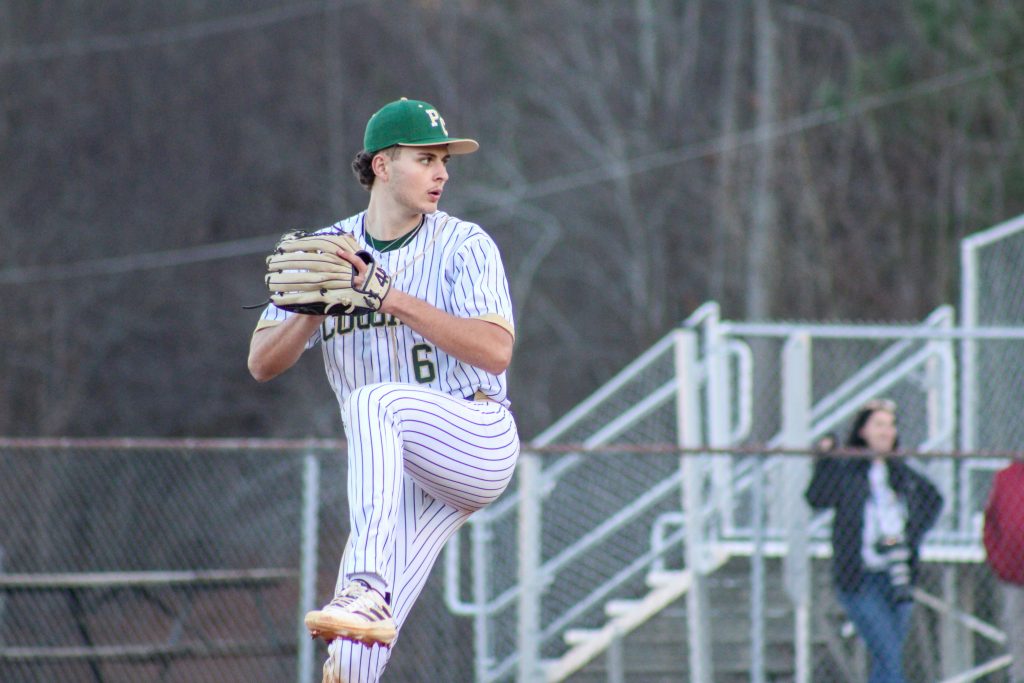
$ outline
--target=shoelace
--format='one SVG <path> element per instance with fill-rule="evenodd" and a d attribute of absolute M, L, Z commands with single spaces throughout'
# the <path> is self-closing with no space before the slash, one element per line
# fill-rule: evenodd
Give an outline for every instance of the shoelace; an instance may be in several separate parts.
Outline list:
<path fill-rule="evenodd" d="M 348 610 L 350 606 L 363 602 L 365 607 L 370 613 L 375 614 L 382 612 L 384 616 L 390 618 L 390 608 L 385 599 L 379 597 L 379 593 L 375 596 L 370 593 L 377 593 L 366 583 L 357 579 L 340 595 L 334 597 L 328 605 Z"/>
<path fill-rule="evenodd" d="M 334 597 L 329 605 L 344 608 L 354 603 L 364 596 L 371 589 L 363 581 L 356 580 L 342 593 Z"/>

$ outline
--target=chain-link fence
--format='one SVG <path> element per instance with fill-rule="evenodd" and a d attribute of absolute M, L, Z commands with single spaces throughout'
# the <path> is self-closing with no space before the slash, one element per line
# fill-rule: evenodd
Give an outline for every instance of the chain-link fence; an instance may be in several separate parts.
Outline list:
<path fill-rule="evenodd" d="M 962 290 L 961 314 L 963 325 L 969 329 L 1024 325 L 1024 215 L 967 238 L 961 244 Z M 1024 380 L 1024 345 L 1010 341 L 980 345 L 971 339 L 965 339 L 961 351 L 964 373 L 961 402 L 966 406 L 978 406 L 977 410 L 964 412 L 961 416 L 960 440 L 964 448 L 999 448 L 1001 444 L 1024 442 L 1024 421 L 1019 419 L 1019 412 L 1011 408 L 1017 403 Z M 986 378 L 1000 378 L 999 382 L 988 382 Z"/>
<path fill-rule="evenodd" d="M 809 454 L 683 455 L 696 461 L 727 457 L 759 461 L 750 470 L 750 487 L 764 486 L 763 505 L 774 513 L 757 516 L 750 508 L 751 495 L 737 504 L 742 525 L 728 535 L 709 507 L 702 549 L 709 557 L 703 582 L 704 621 L 693 621 L 686 535 L 679 503 L 685 479 L 679 456 L 625 446 L 578 453 L 586 462 L 574 478 L 587 480 L 586 493 L 559 494 L 558 484 L 543 499 L 539 630 L 541 670 L 531 680 L 562 680 L 560 663 L 578 648 L 606 636 L 603 648 L 564 676 L 570 681 L 662 683 L 694 679 L 689 631 L 693 623 L 703 624 L 711 681 L 801 681 L 858 683 L 868 680 L 873 651 L 866 645 L 893 644 L 907 681 L 1007 681 L 1007 636 L 1002 624 L 1002 586 L 986 563 L 980 528 L 966 536 L 950 532 L 952 501 L 943 498 L 928 471 L 956 471 L 957 456 L 901 457 L 912 477 L 899 470 L 893 486 L 901 506 L 910 501 L 908 555 L 900 555 L 900 547 L 875 547 L 869 570 L 861 560 L 863 526 L 839 532 L 840 552 L 832 546 L 835 506 L 847 504 L 846 495 L 863 502 L 869 486 L 868 461 L 858 457 L 837 457 L 838 471 L 827 469 L 815 484 L 817 511 L 803 530 L 805 595 L 793 593 L 793 554 L 799 551 L 791 530 L 772 522 L 797 517 L 807 505 L 811 482 L 791 498 L 771 483 L 783 461 L 812 470 L 815 458 Z M 972 500 L 987 500 L 990 483 L 974 479 L 969 494 Z M 517 664 L 514 624 L 506 640 L 497 638 Z M 804 671 L 798 671 L 802 638 L 807 649 Z M 660 589 L 665 603 L 645 614 Z M 634 632 L 627 629 L 631 615 L 645 620 Z M 495 680 L 512 680 L 512 672 L 492 671 Z M 675 579 L 681 583 L 674 595 L 664 589 Z M 1024 567 L 1024 551 L 1018 551 L 1012 561 Z M 564 457 L 549 453 L 544 457 L 556 465 Z M 992 459 L 992 468 L 1004 467 L 1006 459 Z M 611 520 L 599 511 L 616 510 Z"/>
<path fill-rule="evenodd" d="M 347 532 L 344 443 L 319 446 L 280 442 L 41 441 L 17 440 L 0 446 L 0 552 L 0 681 L 182 681 L 272 681 L 319 680 L 325 648 L 303 636 L 301 594 L 305 487 L 310 457 L 318 464 L 317 528 L 315 583 L 315 606 L 330 598 Z M 410 617 L 388 669 L 393 680 L 471 681 L 473 677 L 472 623 L 451 615 L 444 605 L 442 573 L 436 570 Z"/>
<path fill-rule="evenodd" d="M 865 628 L 874 613 L 845 594 L 870 564 L 883 601 L 913 605 L 900 658 L 910 680 L 1004 683 L 1014 637 L 1003 630 L 999 612 L 1009 601 L 985 561 L 982 515 L 997 473 L 1022 446 L 1018 399 L 1024 376 L 1020 265 L 1024 258 L 1024 217 L 964 244 L 964 324 L 956 327 L 953 309 L 943 306 L 918 325 L 746 324 L 719 320 L 717 306 L 710 303 L 524 449 L 519 476 L 500 501 L 470 518 L 413 611 L 387 673 L 392 680 L 457 681 L 740 681 L 866 681 L 869 649 Z M 0 448 L 0 510 L 6 523 L 0 541 L 0 680 L 169 681 L 314 680 L 324 647 L 302 641 L 301 611 L 330 594 L 346 534 L 344 444 L 5 441 Z M 855 531 L 836 551 L 837 497 L 872 481 L 862 461 L 847 457 L 825 477 L 805 450 L 828 432 L 844 442 L 858 407 L 880 395 L 896 400 L 901 445 L 912 470 L 889 481 L 906 522 L 905 548 L 866 547 Z M 910 493 L 932 488 L 942 503 L 910 532 Z M 892 558 L 902 558 L 913 578 L 912 602 L 892 599 Z M 322 473 L 312 503 L 316 544 L 310 546 L 309 460 Z M 1012 546 L 1004 554 L 1010 567 L 1024 566 L 1024 555 Z M 817 471 L 822 499 L 806 500 Z"/>
<path fill-rule="evenodd" d="M 959 343 L 969 337 L 983 355 L 991 345 L 1021 345 L 1022 329 L 965 330 L 955 326 L 951 308 L 942 307 L 918 325 L 750 324 L 721 321 L 710 307 L 661 342 L 540 437 L 524 453 L 517 490 L 474 522 L 487 542 L 485 555 L 501 558 L 492 565 L 480 604 L 486 637 L 478 643 L 478 680 L 740 681 L 866 681 L 869 657 L 856 625 L 858 604 L 843 601 L 865 569 L 848 557 L 860 557 L 862 538 L 843 538 L 844 556 L 835 558 L 831 537 L 837 505 L 826 495 L 811 502 L 805 497 L 814 473 L 809 449 L 825 433 L 845 444 L 856 412 L 867 400 L 885 395 L 896 403 L 900 447 L 913 465 L 892 476 L 911 547 L 869 548 L 872 581 L 887 578 L 887 562 L 907 550 L 917 592 L 905 591 L 915 606 L 902 652 L 909 680 L 1006 680 L 1006 642 L 997 609 L 1001 602 L 982 547 L 983 513 L 994 475 L 1019 446 L 1011 441 L 989 442 L 989 451 L 961 451 L 957 446 Z M 817 487 L 836 496 L 870 481 L 864 461 L 854 458 L 852 478 L 826 472 Z M 910 514 L 905 493 L 926 490 L 934 493 Z M 1016 406 L 985 403 L 988 412 L 1007 422 Z M 983 385 L 1013 380 L 1013 373 L 986 375 Z"/>
<path fill-rule="evenodd" d="M 0 451 L 0 504 L 5 521 L 0 602 L 0 681 L 267 681 L 296 680 L 299 654 L 299 592 L 304 460 L 313 454 L 321 464 L 317 600 L 330 593 L 346 532 L 342 486 L 345 465 L 338 450 L 292 446 L 226 448 L 168 444 L 125 447 L 113 442 L 88 446 L 20 444 Z M 586 494 L 553 489 L 546 505 L 544 558 L 561 557 L 542 601 L 543 633 L 563 635 L 570 614 L 573 629 L 600 628 L 617 608 L 612 598 L 643 597 L 659 572 L 666 577 L 686 566 L 684 540 L 679 531 L 682 472 L 679 456 L 635 443 L 566 455 L 548 454 L 553 466 L 580 457 L 578 472 L 566 468 L 566 480 L 587 480 Z M 986 565 L 979 534 L 964 539 L 942 534 L 941 523 L 925 537 L 904 661 L 910 680 L 941 680 L 949 666 L 962 671 L 997 659 L 1006 648 L 999 618 L 1000 588 Z M 706 586 L 711 612 L 711 658 L 716 680 L 749 680 L 753 618 L 761 613 L 767 680 L 791 680 L 794 672 L 797 614 L 785 584 L 786 530 L 765 525 L 760 553 L 764 572 L 760 599 L 754 595 L 755 548 L 752 535 L 717 536 L 728 557 L 710 573 Z M 473 624 L 448 613 L 442 595 L 443 572 L 438 568 L 412 616 L 387 674 L 392 680 L 473 681 Z M 866 681 L 867 652 L 835 592 L 837 570 L 829 542 L 829 519 L 815 519 L 811 526 L 812 681 Z M 623 636 L 619 645 L 573 674 L 571 680 L 611 680 L 618 666 L 629 681 L 685 680 L 689 667 L 687 597 L 681 594 L 638 632 Z M 910 459 L 915 471 L 950 470 L 954 458 Z M 656 409 L 648 417 L 648 427 L 668 433 L 672 420 Z M 518 560 L 508 555 L 496 585 L 507 589 Z M 627 509 L 633 518 L 611 529 L 606 511 Z M 989 480 L 973 479 L 971 499 L 987 499 Z M 615 584 L 607 594 L 591 596 L 584 587 Z M 545 659 L 560 653 L 557 638 L 545 645 Z M 514 650 L 515 628 L 496 644 Z M 704 456 L 770 460 L 778 455 Z M 1001 669 L 980 681 L 1006 681 Z M 777 503 L 782 515 L 801 499 Z M 825 488 L 840 492 L 845 486 L 833 480 Z M 992 458 L 992 470 L 1006 462 Z M 317 644 L 317 666 L 324 652 Z"/>

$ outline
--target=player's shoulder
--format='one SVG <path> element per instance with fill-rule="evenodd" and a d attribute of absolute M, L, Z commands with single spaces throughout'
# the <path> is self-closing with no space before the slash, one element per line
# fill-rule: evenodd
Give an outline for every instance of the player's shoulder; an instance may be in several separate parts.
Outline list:
<path fill-rule="evenodd" d="M 342 233 L 357 234 L 363 212 L 359 213 L 348 217 L 329 225 L 320 227 L 309 232 L 316 234 L 338 234 Z"/>
<path fill-rule="evenodd" d="M 439 210 L 427 215 L 426 219 L 432 230 L 438 233 L 437 237 L 444 242 L 457 248 L 476 242 L 485 242 L 493 245 L 493 240 L 490 236 L 479 224 L 456 217 Z"/>

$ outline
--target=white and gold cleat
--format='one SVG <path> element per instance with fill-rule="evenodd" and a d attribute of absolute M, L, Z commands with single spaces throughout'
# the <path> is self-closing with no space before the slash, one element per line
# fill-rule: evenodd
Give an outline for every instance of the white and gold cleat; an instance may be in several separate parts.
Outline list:
<path fill-rule="evenodd" d="M 337 638 L 341 638 L 370 645 L 390 646 L 396 635 L 396 627 L 389 607 L 382 595 L 361 580 L 354 580 L 329 603 L 320 610 L 315 610 L 307 613 L 304 622 L 312 637 L 321 638 L 328 642 Z"/>

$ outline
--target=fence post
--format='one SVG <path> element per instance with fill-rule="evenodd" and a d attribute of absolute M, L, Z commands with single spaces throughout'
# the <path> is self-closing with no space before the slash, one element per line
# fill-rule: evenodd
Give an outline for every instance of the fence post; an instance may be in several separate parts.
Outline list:
<path fill-rule="evenodd" d="M 472 581 L 475 607 L 474 616 L 474 628 L 476 671 L 476 681 L 483 681 L 493 662 L 493 658 L 490 633 L 490 614 L 488 610 L 490 591 L 489 567 L 493 534 L 485 508 L 469 519 L 471 543 Z"/>
<path fill-rule="evenodd" d="M 692 575 L 692 585 L 687 594 L 689 669 L 691 683 L 710 683 L 713 679 L 711 652 L 711 625 L 708 613 L 707 598 L 705 544 L 703 536 L 702 503 L 701 495 L 703 472 L 701 458 L 688 453 L 680 458 L 683 475 L 683 505 L 686 523 L 686 564 Z M 700 386 L 698 368 L 697 338 L 694 332 L 680 329 L 675 332 L 675 366 L 677 385 L 677 444 L 683 448 L 699 447 L 703 441 L 703 422 L 700 407 Z"/>
<path fill-rule="evenodd" d="M 809 480 L 810 463 L 803 457 L 790 456 L 785 459 L 781 496 L 788 504 L 786 512 L 788 550 L 784 565 L 784 584 L 794 607 L 795 683 L 811 683 L 811 619 L 812 597 L 808 529 L 811 514 L 802 496 Z M 782 383 L 782 446 L 798 449 L 806 448 L 811 437 L 810 431 L 812 370 L 811 339 L 807 333 L 790 335 L 783 348 Z"/>
<path fill-rule="evenodd" d="M 704 321 L 703 356 L 707 373 L 706 395 L 707 399 L 707 440 L 710 446 L 719 448 L 729 445 L 732 428 L 733 391 L 730 376 L 730 349 L 721 328 L 717 305 Z M 712 495 L 723 533 L 731 533 L 735 527 L 732 476 L 732 457 L 719 455 L 712 458 Z"/>
<path fill-rule="evenodd" d="M 517 635 L 519 654 L 517 683 L 534 683 L 543 679 L 540 670 L 540 608 L 542 585 L 540 573 L 541 551 L 541 482 L 542 476 L 540 455 L 523 450 L 517 469 L 518 487 L 520 496 L 518 522 L 518 575 L 519 590 Z"/>
<path fill-rule="evenodd" d="M 976 447 L 976 414 L 977 342 L 973 339 L 965 337 L 960 343 L 961 367 L 959 418 L 959 447 L 963 450 L 970 450 Z M 978 324 L 978 289 L 979 285 L 977 248 L 974 240 L 968 238 L 961 241 L 961 299 L 960 324 L 965 331 L 972 331 Z"/>
<path fill-rule="evenodd" d="M 303 471 L 302 504 L 299 593 L 297 682 L 308 683 L 312 680 L 313 670 L 314 642 L 309 636 L 304 624 L 305 613 L 315 608 L 317 564 L 319 494 L 320 484 L 320 464 L 317 455 L 311 453 L 304 456 Z"/>
<path fill-rule="evenodd" d="M 766 456 L 755 456 L 752 487 L 752 536 L 753 548 L 751 556 L 750 573 L 750 668 L 749 680 L 753 683 L 765 683 L 765 612 L 764 608 L 765 592 L 764 545 L 766 518 L 764 493 L 766 470 Z"/>
<path fill-rule="evenodd" d="M 625 683 L 626 679 L 623 657 L 623 647 L 622 638 L 617 628 L 609 645 L 606 656 L 607 678 L 607 683 Z"/>

